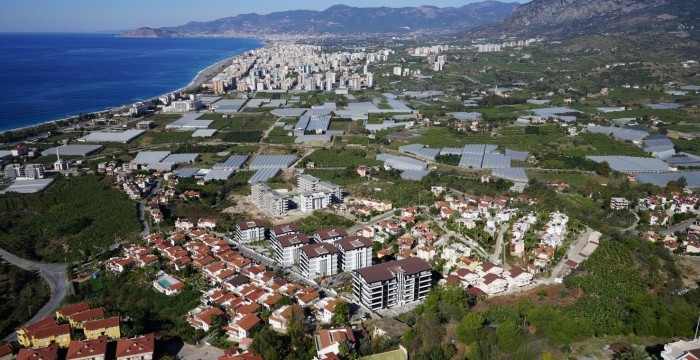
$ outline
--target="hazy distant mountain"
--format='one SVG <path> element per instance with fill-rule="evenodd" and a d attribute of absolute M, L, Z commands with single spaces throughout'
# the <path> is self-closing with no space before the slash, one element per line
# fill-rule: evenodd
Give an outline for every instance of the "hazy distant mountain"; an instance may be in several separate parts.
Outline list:
<path fill-rule="evenodd" d="M 696 0 L 534 0 L 518 7 L 504 20 L 476 30 L 477 34 L 487 36 L 507 34 L 514 35 L 546 35 L 561 37 L 590 34 L 613 33 L 637 33 L 651 31 L 676 31 L 695 32 L 699 23 L 700 1 Z"/>
<path fill-rule="evenodd" d="M 333 6 L 323 11 L 309 11 L 303 10 L 278 12 L 265 15 L 246 14 L 205 22 L 191 22 L 182 26 L 158 29 L 144 28 L 137 29 L 127 35 L 137 37 L 155 37 L 236 35 L 289 34 L 323 34 L 386 33 L 384 34 L 407 33 L 416 31 L 437 32 L 456 32 L 477 26 L 481 26 L 504 19 L 517 7 L 519 3 L 506 3 L 498 1 L 485 1 L 460 7 L 441 8 L 430 6 L 395 8 L 386 7 L 368 8 L 360 8 L 341 5 Z"/>

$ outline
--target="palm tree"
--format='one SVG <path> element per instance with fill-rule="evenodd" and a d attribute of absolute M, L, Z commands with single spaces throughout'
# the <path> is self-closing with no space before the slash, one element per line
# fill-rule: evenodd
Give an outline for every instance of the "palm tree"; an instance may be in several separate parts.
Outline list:
<path fill-rule="evenodd" d="M 621 352 L 614 357 L 614 359 L 621 360 L 655 360 L 646 350 L 644 346 L 633 345 L 631 349 Z"/>

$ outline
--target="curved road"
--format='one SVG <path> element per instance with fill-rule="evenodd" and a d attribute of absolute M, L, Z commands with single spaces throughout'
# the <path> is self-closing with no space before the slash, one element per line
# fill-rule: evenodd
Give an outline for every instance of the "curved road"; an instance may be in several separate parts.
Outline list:
<path fill-rule="evenodd" d="M 39 271 L 42 277 L 46 280 L 49 285 L 52 295 L 50 299 L 35 315 L 26 325 L 33 323 L 50 315 L 59 307 L 60 303 L 68 293 L 69 287 L 69 283 L 66 271 L 66 264 L 52 264 L 35 262 L 20 258 L 5 251 L 0 248 L 0 258 L 16 266 L 29 271 Z M 12 341 L 16 339 L 16 334 L 12 333 L 4 341 Z"/>

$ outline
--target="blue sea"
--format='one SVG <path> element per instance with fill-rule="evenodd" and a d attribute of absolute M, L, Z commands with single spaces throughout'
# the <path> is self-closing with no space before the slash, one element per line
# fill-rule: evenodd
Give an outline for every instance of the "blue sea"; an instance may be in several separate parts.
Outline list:
<path fill-rule="evenodd" d="M 193 38 L 122 38 L 108 34 L 0 34 L 0 83 L 4 91 L 0 96 L 0 131 L 36 124 L 79 114 L 93 112 L 152 98 L 186 86 L 191 82 L 198 72 L 217 62 L 262 46 L 261 42 L 247 39 Z"/>

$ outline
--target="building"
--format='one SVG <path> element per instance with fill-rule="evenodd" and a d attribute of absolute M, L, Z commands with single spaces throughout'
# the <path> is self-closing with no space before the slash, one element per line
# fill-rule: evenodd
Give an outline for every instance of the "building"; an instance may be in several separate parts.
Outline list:
<path fill-rule="evenodd" d="M 262 320 L 252 313 L 246 314 L 238 314 L 229 324 L 226 328 L 227 333 L 230 339 L 238 342 L 249 337 L 252 330 L 262 324 Z"/>
<path fill-rule="evenodd" d="M 132 105 L 129 109 L 129 116 L 134 117 L 136 117 L 147 113 L 149 109 L 149 104 L 142 102 L 137 102 L 139 103 L 132 104 Z"/>
<path fill-rule="evenodd" d="M 322 192 L 304 192 L 299 195 L 300 197 L 299 210 L 303 212 L 311 212 L 315 210 L 324 209 L 328 208 L 332 202 L 332 198 L 330 193 Z"/>
<path fill-rule="evenodd" d="M 314 233 L 313 237 L 316 242 L 324 242 L 333 243 L 338 240 L 344 238 L 348 235 L 346 230 L 341 228 L 323 228 L 318 230 Z"/>
<path fill-rule="evenodd" d="M 323 192 L 329 194 L 332 202 L 342 202 L 343 197 L 342 194 L 343 190 L 341 186 L 328 182 L 307 174 L 298 175 L 297 182 L 297 186 L 300 192 L 305 193 L 309 193 Z"/>
<path fill-rule="evenodd" d="M 58 344 L 50 344 L 49 346 L 32 349 L 28 349 L 24 348 L 20 350 L 17 356 L 17 360 L 59 360 L 58 353 L 59 348 Z"/>
<path fill-rule="evenodd" d="M 71 342 L 66 355 L 66 360 L 105 360 L 106 358 L 107 349 L 109 338 L 106 336 L 102 336 L 94 340 L 71 341 Z"/>
<path fill-rule="evenodd" d="M 365 306 L 373 310 L 383 309 L 406 304 L 424 299 L 432 287 L 432 269 L 427 262 L 418 258 L 412 257 L 359 269 L 353 270 L 353 293 Z"/>
<path fill-rule="evenodd" d="M 304 246 L 308 245 L 312 242 L 306 235 L 297 233 L 292 233 L 286 235 L 271 237 L 271 243 L 274 251 L 275 259 L 281 266 L 289 267 L 299 263 L 300 249 Z"/>
<path fill-rule="evenodd" d="M 318 335 L 315 336 L 315 345 L 317 353 L 317 358 L 322 359 L 326 358 L 327 355 L 331 354 L 339 355 L 340 351 L 339 347 L 341 342 L 347 342 L 350 349 L 354 348 L 356 341 L 352 329 L 348 326 L 343 328 L 329 329 L 320 330 Z"/>
<path fill-rule="evenodd" d="M 12 347 L 9 343 L 4 345 L 0 345 L 0 360 L 12 360 L 16 358 L 13 356 L 13 352 Z"/>
<path fill-rule="evenodd" d="M 6 178 L 21 179 L 29 179 L 34 180 L 39 179 L 43 179 L 45 171 L 43 164 L 30 164 L 26 165 L 14 164 L 10 164 L 5 167 L 4 171 L 4 175 Z"/>
<path fill-rule="evenodd" d="M 312 279 L 325 277 L 336 274 L 338 269 L 338 249 L 332 245 L 327 243 L 316 243 L 301 247 L 299 254 L 299 266 L 302 276 Z"/>
<path fill-rule="evenodd" d="M 281 236 L 300 233 L 300 228 L 295 224 L 284 224 L 280 225 L 273 226 L 270 230 L 270 240 L 275 240 Z"/>
<path fill-rule="evenodd" d="M 357 236 L 353 236 L 338 240 L 333 244 L 339 249 L 339 266 L 342 271 L 352 271 L 356 269 L 364 268 L 372 265 L 372 254 L 373 244 L 371 240 L 364 237 Z"/>
<path fill-rule="evenodd" d="M 248 243 L 257 242 L 265 240 L 265 232 L 264 223 L 260 220 L 248 220 L 244 221 L 240 221 L 236 223 L 236 227 L 237 241 L 241 243 Z"/>
<path fill-rule="evenodd" d="M 253 202 L 263 211 L 275 217 L 282 217 L 287 216 L 289 207 L 287 198 L 278 194 L 265 184 L 261 182 L 251 185 L 251 197 Z"/>
<path fill-rule="evenodd" d="M 68 347 L 71 340 L 71 330 L 70 325 L 64 324 L 45 328 L 34 331 L 31 335 L 31 339 L 32 347 L 44 347 L 53 344 L 57 344 L 61 347 Z"/>
<path fill-rule="evenodd" d="M 695 339 L 688 341 L 681 340 L 674 342 L 665 344 L 663 351 L 660 352 L 661 359 L 666 360 L 695 360 L 700 359 L 700 340 Z"/>
<path fill-rule="evenodd" d="M 92 340 L 100 338 L 106 336 L 111 339 L 118 339 L 121 337 L 120 328 L 120 317 L 109 317 L 111 318 L 86 322 L 83 326 L 84 334 L 87 339 Z"/>
<path fill-rule="evenodd" d="M 155 348 L 155 343 L 154 334 L 148 334 L 148 335 L 127 339 L 119 339 L 117 343 L 116 356 L 116 360 L 152 360 Z"/>
<path fill-rule="evenodd" d="M 611 198 L 610 206 L 612 210 L 624 210 L 628 208 L 629 206 L 629 202 L 627 199 L 623 198 L 622 198 L 615 197 Z"/>

